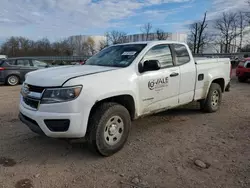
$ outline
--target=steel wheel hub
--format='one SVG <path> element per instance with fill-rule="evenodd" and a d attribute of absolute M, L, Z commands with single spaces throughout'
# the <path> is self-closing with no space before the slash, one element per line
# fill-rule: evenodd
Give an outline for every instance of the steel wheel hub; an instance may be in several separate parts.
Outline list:
<path fill-rule="evenodd" d="M 105 141 L 107 144 L 112 146 L 118 143 L 122 137 L 124 129 L 124 124 L 122 118 L 118 116 L 114 116 L 110 118 L 106 124 L 104 131 L 104 135 Z"/>
<path fill-rule="evenodd" d="M 217 106 L 219 102 L 219 97 L 220 99 L 219 92 L 216 90 L 215 90 L 212 95 L 212 104 L 213 106 Z"/>
<path fill-rule="evenodd" d="M 10 77 L 9 78 L 9 82 L 10 84 L 14 84 L 14 86 L 17 82 L 17 81 L 16 77 L 12 76 Z"/>

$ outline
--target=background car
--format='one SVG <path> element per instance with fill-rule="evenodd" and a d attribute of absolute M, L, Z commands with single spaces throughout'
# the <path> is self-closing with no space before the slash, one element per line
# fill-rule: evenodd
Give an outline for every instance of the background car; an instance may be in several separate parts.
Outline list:
<path fill-rule="evenodd" d="M 24 58 L 10 58 L 8 59 L 0 60 L 0 82 L 13 86 L 23 82 L 25 79 L 25 75 L 29 72 L 34 71 L 38 69 L 49 67 L 48 63 L 39 60 Z"/>
<path fill-rule="evenodd" d="M 0 55 L 0 60 L 5 59 L 8 57 L 5 55 Z"/>
<path fill-rule="evenodd" d="M 250 77 L 250 58 L 247 58 L 245 59 L 239 63 L 239 64 L 236 70 L 236 75 L 238 78 L 239 82 L 243 82 L 247 81 Z"/>

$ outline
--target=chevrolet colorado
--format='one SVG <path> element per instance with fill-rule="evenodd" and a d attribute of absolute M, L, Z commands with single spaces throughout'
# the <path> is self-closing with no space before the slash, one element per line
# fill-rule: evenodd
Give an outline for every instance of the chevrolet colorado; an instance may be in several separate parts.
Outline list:
<path fill-rule="evenodd" d="M 85 65 L 73 66 L 65 66 L 45 69 L 28 73 L 22 87 L 20 97 L 20 111 L 19 118 L 23 122 L 34 132 L 55 138 L 81 138 L 85 137 L 89 145 L 100 154 L 104 156 L 109 156 L 120 150 L 127 140 L 131 126 L 131 121 L 143 116 L 155 113 L 180 106 L 195 101 L 199 101 L 202 110 L 206 112 L 214 112 L 219 109 L 222 98 L 222 94 L 230 81 L 230 68 L 231 64 L 229 59 L 194 59 L 188 46 L 184 43 L 165 41 L 153 41 L 149 42 L 142 42 L 114 45 L 106 48 L 86 61 Z"/>

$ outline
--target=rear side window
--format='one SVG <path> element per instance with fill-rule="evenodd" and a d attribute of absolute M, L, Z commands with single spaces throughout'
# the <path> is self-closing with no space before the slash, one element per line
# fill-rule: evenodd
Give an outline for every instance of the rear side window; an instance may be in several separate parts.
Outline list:
<path fill-rule="evenodd" d="M 30 67 L 30 63 L 29 60 L 17 60 L 17 65 L 20 66 Z"/>
<path fill-rule="evenodd" d="M 169 45 L 168 45 L 162 44 L 164 45 L 158 45 L 151 48 L 146 54 L 143 59 L 143 61 L 150 60 L 158 60 L 160 63 L 162 68 L 166 67 L 173 66 L 173 63 L 171 51 Z"/>
<path fill-rule="evenodd" d="M 5 60 L 5 64 L 6 63 L 9 65 L 14 66 L 15 64 L 15 60 Z"/>
<path fill-rule="evenodd" d="M 175 51 L 177 62 L 176 61 L 177 65 L 181 65 L 189 62 L 190 61 L 190 57 L 188 52 L 186 46 L 185 46 L 181 44 L 174 44 L 173 46 Z"/>

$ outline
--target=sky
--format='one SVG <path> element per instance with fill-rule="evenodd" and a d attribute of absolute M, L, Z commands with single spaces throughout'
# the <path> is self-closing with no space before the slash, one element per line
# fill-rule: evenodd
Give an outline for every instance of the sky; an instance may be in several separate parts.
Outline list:
<path fill-rule="evenodd" d="M 224 12 L 237 11 L 243 11 L 247 9 L 246 0 L 0 0 L 0 42 L 11 36 L 23 36 L 35 40 L 46 37 L 52 41 L 59 40 L 72 35 L 102 35 L 106 32 L 112 30 L 124 31 L 128 34 L 140 33 L 141 26 L 148 22 L 152 23 L 153 27 L 162 29 L 167 32 L 187 32 L 188 25 L 195 21 L 202 19 L 203 15 L 207 11 L 209 20 L 215 19 Z"/>

